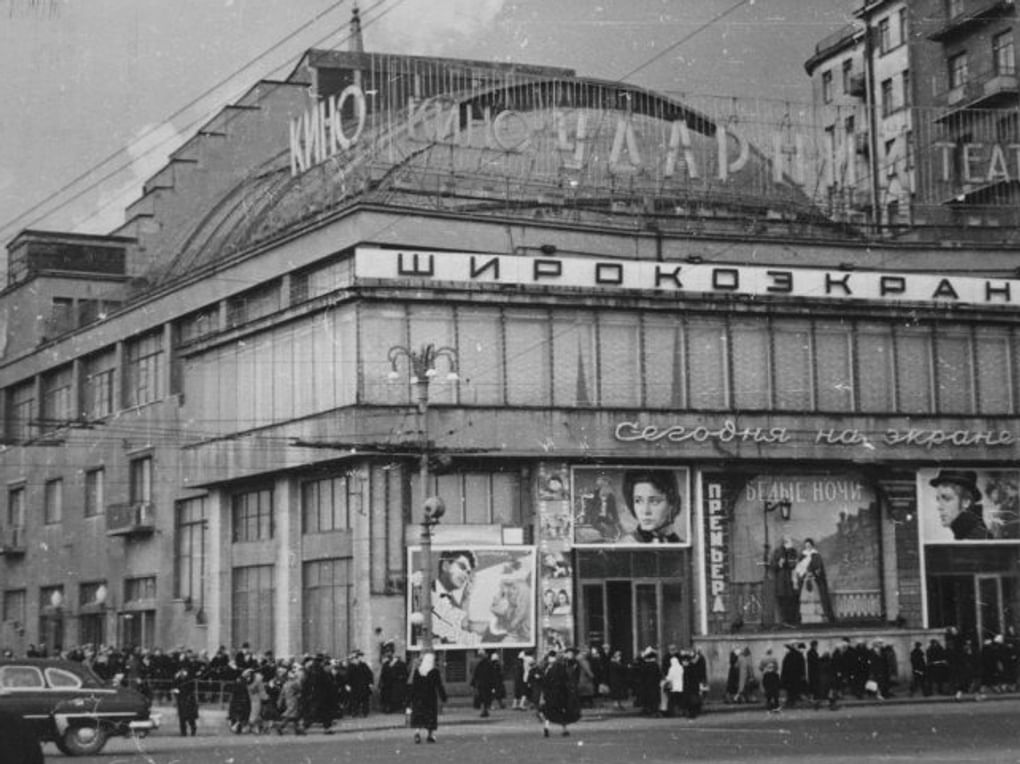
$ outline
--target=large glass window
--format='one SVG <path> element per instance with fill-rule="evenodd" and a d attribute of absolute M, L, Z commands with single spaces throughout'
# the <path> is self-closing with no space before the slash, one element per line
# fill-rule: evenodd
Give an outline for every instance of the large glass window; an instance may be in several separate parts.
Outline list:
<path fill-rule="evenodd" d="M 152 502 L 153 497 L 153 458 L 147 455 L 129 460 L 129 501 L 133 504 Z"/>
<path fill-rule="evenodd" d="M 163 366 L 163 334 L 160 330 L 126 343 L 125 393 L 125 402 L 127 406 L 137 406 L 156 401 L 164 396 Z"/>
<path fill-rule="evenodd" d="M 7 434 L 13 440 L 31 440 L 37 433 L 37 427 L 35 407 L 36 402 L 35 381 L 31 380 L 8 389 L 8 402 Z"/>
<path fill-rule="evenodd" d="M 190 602 L 197 608 L 203 608 L 205 600 L 207 528 L 205 496 L 176 502 L 174 528 L 174 597 Z"/>
<path fill-rule="evenodd" d="M 1012 75 L 1016 73 L 1013 34 L 1013 30 L 1007 30 L 995 35 L 992 39 L 994 65 L 994 71 L 996 75 Z"/>
<path fill-rule="evenodd" d="M 234 543 L 267 540 L 273 538 L 274 532 L 272 488 L 265 489 L 236 494 L 232 497 L 232 539 Z"/>
<path fill-rule="evenodd" d="M 861 411 L 873 413 L 887 413 L 895 411 L 894 366 L 894 347 L 891 326 L 874 323 L 867 323 L 858 325 L 857 338 L 857 348 L 859 407 Z"/>
<path fill-rule="evenodd" d="M 504 381 L 502 323 L 500 312 L 495 309 L 464 309 L 458 311 L 458 335 L 460 339 L 458 347 L 458 359 L 461 402 L 470 405 L 501 405 L 504 399 L 503 391 Z"/>
<path fill-rule="evenodd" d="M 303 529 L 304 533 L 316 533 L 350 529 L 351 495 L 351 482 L 348 477 L 342 476 L 304 482 L 301 486 L 301 498 Z"/>
<path fill-rule="evenodd" d="M 600 404 L 605 407 L 623 406 L 628 407 L 640 405 L 642 400 L 640 322 L 638 314 L 608 314 L 600 316 L 598 327 L 598 343 L 599 349 L 597 374 Z"/>
<path fill-rule="evenodd" d="M 519 405 L 549 406 L 550 401 L 550 323 L 548 314 L 535 312 L 507 312 L 506 360 L 508 404 Z"/>
<path fill-rule="evenodd" d="M 645 405 L 650 408 L 682 408 L 687 405 L 686 386 L 686 373 L 687 365 L 683 320 L 678 316 L 670 315 L 666 316 L 650 315 L 643 318 L 643 355 L 642 364 L 645 389 Z"/>
<path fill-rule="evenodd" d="M 743 410 L 765 410 L 771 406 L 771 393 L 769 328 L 767 323 L 761 320 L 749 321 L 738 320 L 733 322 L 731 329 L 733 375 L 732 379 L 733 407 Z"/>
<path fill-rule="evenodd" d="M 68 366 L 44 375 L 42 382 L 43 408 L 42 416 L 44 428 L 49 429 L 66 425 L 74 418 L 72 388 L 72 368 Z"/>
<path fill-rule="evenodd" d="M 248 642 L 257 652 L 274 649 L 275 603 L 275 573 L 272 565 L 257 565 L 233 568 L 232 580 L 231 615 L 232 636 L 234 645 Z"/>
<path fill-rule="evenodd" d="M 932 340 L 930 327 L 920 326 L 910 326 L 896 329 L 896 359 L 898 410 L 904 413 L 930 414 L 933 410 L 932 359 Z"/>
<path fill-rule="evenodd" d="M 852 362 L 853 337 L 850 324 L 822 321 L 815 324 L 815 339 L 814 344 L 816 356 L 815 372 L 816 376 L 816 394 L 817 408 L 822 411 L 848 412 L 853 410 L 855 401 Z"/>
<path fill-rule="evenodd" d="M 970 331 L 947 327 L 940 327 L 936 334 L 937 354 L 938 409 L 940 413 L 951 414 L 967 414 L 974 413 L 973 380 L 973 361 Z"/>
<path fill-rule="evenodd" d="M 352 588 L 349 559 L 327 559 L 304 563 L 303 572 L 303 591 L 302 606 L 304 615 L 302 634 L 304 651 L 323 650 L 332 655 L 347 655 L 351 645 L 351 625 L 354 621 L 351 610 Z"/>
<path fill-rule="evenodd" d="M 702 320 L 694 319 L 687 322 L 686 329 L 689 385 L 688 392 L 689 406 L 694 409 L 723 409 L 728 407 L 727 338 L 725 325 L 721 321 L 708 319 Z M 755 373 L 761 371 L 760 366 Z"/>
<path fill-rule="evenodd" d="M 595 384 L 595 320 L 593 314 L 575 313 L 571 315 L 554 316 L 552 325 L 553 337 L 552 345 L 553 355 L 553 405 L 564 407 L 585 407 L 595 405 L 597 392 Z"/>
<path fill-rule="evenodd" d="M 83 364 L 82 373 L 82 411 L 86 418 L 97 419 L 109 416 L 115 411 L 114 400 L 114 381 L 116 365 L 116 355 L 112 349 L 86 358 Z"/>
<path fill-rule="evenodd" d="M 1011 343 L 1008 330 L 1000 327 L 984 326 L 975 336 L 975 376 L 978 387 L 979 410 L 985 414 L 1013 414 L 1012 391 L 1014 387 L 1014 366 L 1012 362 Z"/>
<path fill-rule="evenodd" d="M 776 408 L 784 410 L 810 410 L 813 405 L 813 370 L 815 366 L 812 348 L 811 322 L 798 320 L 776 320 L 773 324 L 773 344 L 775 387 L 774 404 Z"/>

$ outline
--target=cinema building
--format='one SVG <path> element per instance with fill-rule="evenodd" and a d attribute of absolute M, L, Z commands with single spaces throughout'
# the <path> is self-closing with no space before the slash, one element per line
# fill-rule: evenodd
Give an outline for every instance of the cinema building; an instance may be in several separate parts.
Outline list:
<path fill-rule="evenodd" d="M 717 681 L 735 644 L 761 650 L 792 639 L 885 638 L 900 649 L 951 624 L 981 637 L 1015 625 L 1018 603 L 1020 291 L 1016 248 L 874 243 L 823 217 L 806 184 L 809 137 L 792 139 L 785 121 L 751 141 L 736 121 L 637 87 L 588 79 L 569 70 L 313 49 L 285 81 L 260 82 L 177 149 L 109 236 L 24 231 L 9 243 L 0 385 L 4 398 L 0 647 L 60 649 L 85 642 L 205 649 L 249 643 L 280 655 L 377 649 L 386 639 L 413 648 L 422 615 L 421 589 L 435 578 L 451 602 L 432 614 L 450 682 L 463 681 L 473 648 L 542 650 L 567 643 L 611 645 L 630 659 L 647 646 L 699 644 Z M 949 471 L 983 497 L 984 537 L 958 540 L 940 518 L 933 480 Z M 471 584 L 446 582 L 447 558 L 470 551 Z M 442 497 L 446 510 L 438 525 L 425 520 L 421 495 Z"/>

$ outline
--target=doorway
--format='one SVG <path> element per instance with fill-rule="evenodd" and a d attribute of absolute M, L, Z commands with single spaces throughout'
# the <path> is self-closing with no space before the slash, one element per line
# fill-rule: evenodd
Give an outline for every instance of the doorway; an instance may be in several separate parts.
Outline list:
<path fill-rule="evenodd" d="M 679 580 L 626 580 L 611 579 L 600 581 L 587 581 L 581 583 L 580 621 L 582 626 L 581 638 L 587 646 L 600 646 L 621 651 L 625 662 L 631 661 L 647 647 L 652 647 L 661 652 L 670 644 L 681 646 L 689 645 L 691 633 L 689 617 L 690 604 L 685 594 L 684 582 Z"/>

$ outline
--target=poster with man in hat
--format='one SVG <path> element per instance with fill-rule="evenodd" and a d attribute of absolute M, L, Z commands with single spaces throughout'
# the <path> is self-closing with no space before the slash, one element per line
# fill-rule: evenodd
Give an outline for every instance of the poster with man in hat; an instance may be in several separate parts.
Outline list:
<path fill-rule="evenodd" d="M 921 469 L 918 474 L 918 509 L 922 538 L 925 543 L 1020 542 L 1020 471 L 1011 470 L 963 469 Z"/>

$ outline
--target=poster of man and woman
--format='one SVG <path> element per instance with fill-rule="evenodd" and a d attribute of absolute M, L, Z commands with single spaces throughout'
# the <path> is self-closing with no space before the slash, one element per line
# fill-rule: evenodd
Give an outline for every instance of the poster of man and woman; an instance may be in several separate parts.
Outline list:
<path fill-rule="evenodd" d="M 466 546 L 432 548 L 430 553 L 432 565 L 431 620 L 434 647 L 440 649 L 473 648 L 528 647 L 534 645 L 536 630 L 535 598 L 536 550 L 534 546 Z M 420 650 L 425 622 L 424 557 L 421 546 L 408 549 L 408 568 L 411 572 L 407 606 L 408 646 Z"/>

